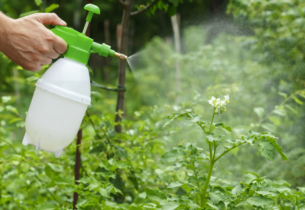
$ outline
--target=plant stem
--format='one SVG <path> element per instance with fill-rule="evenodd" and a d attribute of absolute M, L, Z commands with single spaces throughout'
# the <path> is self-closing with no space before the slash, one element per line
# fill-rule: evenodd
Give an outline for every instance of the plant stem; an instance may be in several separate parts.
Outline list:
<path fill-rule="evenodd" d="M 214 156 L 212 150 L 212 146 L 211 142 L 208 142 L 209 146 L 210 158 L 210 163 L 208 175 L 205 183 L 204 188 L 201 195 L 201 208 L 204 208 L 206 201 L 206 195 L 207 189 L 209 185 L 210 179 L 213 171 L 213 167 L 215 162 L 214 161 L 216 150 L 216 146 L 214 143 Z M 212 130 L 213 121 L 215 116 L 215 109 L 214 107 L 213 114 L 210 126 L 209 132 L 213 131 Z"/>
<path fill-rule="evenodd" d="M 231 148 L 232 149 L 227 150 L 224 152 L 219 156 L 215 159 L 214 158 L 214 163 L 217 161 L 224 155 L 237 147 L 238 147 L 246 143 L 245 141 L 244 143 L 242 143 Z"/>

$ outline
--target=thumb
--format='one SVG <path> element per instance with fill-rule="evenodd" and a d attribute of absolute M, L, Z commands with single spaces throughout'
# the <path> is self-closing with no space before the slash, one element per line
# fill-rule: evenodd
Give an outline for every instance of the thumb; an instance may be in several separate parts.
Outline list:
<path fill-rule="evenodd" d="M 38 13 L 36 14 L 35 15 L 37 20 L 43 24 L 44 25 L 58 25 L 65 26 L 67 25 L 66 22 L 61 19 L 54 13 Z"/>

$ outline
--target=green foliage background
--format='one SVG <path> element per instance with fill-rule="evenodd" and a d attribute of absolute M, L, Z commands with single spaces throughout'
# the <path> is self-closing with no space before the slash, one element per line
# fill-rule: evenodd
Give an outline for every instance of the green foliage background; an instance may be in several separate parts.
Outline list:
<path fill-rule="evenodd" d="M 53 154 L 41 151 L 35 152 L 35 147 L 21 145 L 24 132 L 24 121 L 37 80 L 46 69 L 36 73 L 26 72 L 11 62 L 1 53 L 0 62 L 0 209 L 72 209 L 73 191 L 80 194 L 78 209 L 202 209 L 197 198 L 200 194 L 189 179 L 194 171 L 205 179 L 208 170 L 207 159 L 201 157 L 209 150 L 206 140 L 206 134 L 201 128 L 186 120 L 174 120 L 169 126 L 163 127 L 166 122 L 165 117 L 190 109 L 207 121 L 212 117 L 213 109 L 207 102 L 212 96 L 221 97 L 226 94 L 230 95 L 230 103 L 225 114 L 215 116 L 216 122 L 221 121 L 232 128 L 232 132 L 221 128 L 219 133 L 235 140 L 248 135 L 248 131 L 270 132 L 278 137 L 277 143 L 281 146 L 289 161 L 285 161 L 277 154 L 272 162 L 260 155 L 257 149 L 249 146 L 235 148 L 216 164 L 208 190 L 208 202 L 205 209 L 304 209 L 305 151 L 304 146 L 305 52 L 305 3 L 295 0 L 278 1 L 256 0 L 247 1 L 239 0 L 223 1 L 217 14 L 212 9 L 212 3 L 196 0 L 179 4 L 177 10 L 181 15 L 182 54 L 176 54 L 170 37 L 166 38 L 172 31 L 170 19 L 163 11 L 157 10 L 155 15 L 150 14 L 133 18 L 134 41 L 129 47 L 130 55 L 137 53 L 130 58 L 130 69 L 127 74 L 126 108 L 124 112 L 123 133 L 118 135 L 114 130 L 115 94 L 92 87 L 92 103 L 83 122 L 82 161 L 80 185 L 74 186 L 75 142 L 68 146 L 60 158 L 56 159 Z M 72 26 L 81 28 L 84 21 L 84 13 L 81 8 L 83 3 L 52 1 L 42 2 L 41 7 L 31 0 L 24 1 L 0 0 L 1 11 L 14 18 L 18 18 L 20 14 L 35 10 L 43 10 L 54 3 L 59 5 L 55 12 Z M 111 44 L 116 49 L 115 29 L 120 20 L 122 11 L 115 2 L 99 1 L 95 2 L 101 9 L 101 16 L 93 18 L 91 35 L 96 41 L 104 42 L 103 19 L 110 18 Z M 93 57 L 90 62 L 92 80 L 111 86 L 116 84 L 117 61 L 113 59 L 110 66 L 111 84 L 106 84 L 103 69 L 105 62 Z M 173 154 L 183 154 L 181 161 L 199 161 L 195 169 L 183 164 L 177 165 L 164 159 Z M 175 64 L 178 60 L 181 71 L 181 92 L 175 92 Z M 81 21 L 78 26 L 72 16 L 79 11 Z M 177 3 L 172 0 L 169 4 Z"/>

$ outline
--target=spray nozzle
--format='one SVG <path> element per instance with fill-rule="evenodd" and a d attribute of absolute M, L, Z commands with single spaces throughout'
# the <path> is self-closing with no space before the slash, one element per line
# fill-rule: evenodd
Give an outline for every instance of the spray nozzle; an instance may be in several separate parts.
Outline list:
<path fill-rule="evenodd" d="M 113 49 L 112 51 L 110 46 L 105 44 L 99 44 L 92 41 L 94 40 L 84 35 L 92 18 L 94 13 L 96 14 L 100 14 L 100 9 L 95 5 L 91 4 L 87 4 L 83 9 L 88 10 L 88 14 L 86 19 L 86 23 L 82 33 L 79 32 L 69 27 L 57 26 L 52 30 L 53 33 L 65 40 L 68 46 L 67 50 L 64 54 L 65 57 L 75 60 L 82 63 L 87 64 L 91 53 L 97 53 L 101 56 L 106 57 L 111 56 L 111 57 L 115 56 L 123 60 L 127 60 L 127 56 L 116 52 Z"/>

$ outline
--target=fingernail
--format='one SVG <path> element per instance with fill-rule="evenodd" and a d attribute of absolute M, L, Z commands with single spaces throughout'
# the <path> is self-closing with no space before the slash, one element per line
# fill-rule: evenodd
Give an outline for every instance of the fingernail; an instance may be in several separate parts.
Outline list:
<path fill-rule="evenodd" d="M 63 25 L 67 25 L 67 23 L 65 21 L 61 20 L 61 24 Z"/>

